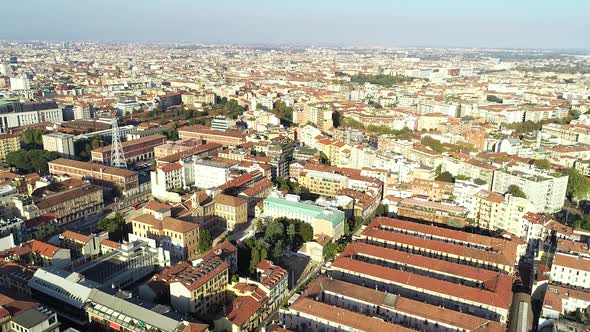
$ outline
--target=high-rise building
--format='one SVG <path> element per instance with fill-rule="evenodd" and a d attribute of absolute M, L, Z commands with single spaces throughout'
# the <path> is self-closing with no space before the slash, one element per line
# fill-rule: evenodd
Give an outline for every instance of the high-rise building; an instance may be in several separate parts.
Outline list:
<path fill-rule="evenodd" d="M 43 145 L 44 150 L 49 151 L 53 151 L 57 152 L 62 156 L 66 158 L 71 158 L 75 156 L 74 141 L 74 136 L 69 134 L 58 132 L 51 133 L 42 135 Z"/>
<path fill-rule="evenodd" d="M 0 134 L 0 161 L 5 161 L 8 153 L 19 150 L 20 148 L 20 135 L 8 134 Z"/>

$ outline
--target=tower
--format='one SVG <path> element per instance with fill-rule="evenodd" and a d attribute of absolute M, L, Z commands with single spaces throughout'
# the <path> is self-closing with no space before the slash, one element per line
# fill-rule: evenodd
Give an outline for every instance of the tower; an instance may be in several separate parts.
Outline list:
<path fill-rule="evenodd" d="M 126 168 L 127 166 L 126 161 L 121 143 L 120 136 L 120 132 L 118 126 L 118 120 L 116 117 L 112 119 L 112 134 L 111 157 L 111 166 L 122 168 Z"/>

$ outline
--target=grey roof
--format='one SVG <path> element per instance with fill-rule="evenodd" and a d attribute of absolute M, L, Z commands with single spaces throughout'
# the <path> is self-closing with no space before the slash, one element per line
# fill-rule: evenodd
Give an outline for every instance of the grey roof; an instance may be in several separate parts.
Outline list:
<path fill-rule="evenodd" d="M 114 312 L 124 315 L 135 320 L 140 321 L 152 327 L 165 331 L 175 331 L 181 322 L 168 317 L 122 299 L 98 290 L 93 290 L 88 298 L 96 305 L 99 305 Z M 99 310 L 100 310 L 98 306 L 94 307 Z"/>
<path fill-rule="evenodd" d="M 27 329 L 29 329 L 38 325 L 49 318 L 44 314 L 35 308 L 30 309 L 25 311 L 13 318 L 12 321 L 17 324 Z"/>

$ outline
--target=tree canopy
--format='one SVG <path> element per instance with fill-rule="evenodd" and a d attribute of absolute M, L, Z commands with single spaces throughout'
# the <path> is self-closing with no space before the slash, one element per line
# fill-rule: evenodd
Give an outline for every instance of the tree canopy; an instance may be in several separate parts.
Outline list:
<path fill-rule="evenodd" d="M 8 153 L 6 158 L 6 162 L 24 173 L 38 172 L 40 174 L 44 174 L 48 173 L 48 162 L 60 158 L 58 152 L 34 149 L 32 150 L 19 150 Z"/>
<path fill-rule="evenodd" d="M 421 141 L 422 144 L 429 147 L 434 151 L 440 153 L 444 152 L 446 150 L 445 149 L 441 142 L 429 136 L 424 136 Z"/>
<path fill-rule="evenodd" d="M 351 77 L 351 82 L 356 83 L 362 84 L 367 83 L 384 86 L 385 87 L 391 87 L 394 85 L 407 82 L 412 82 L 415 78 L 404 76 L 398 75 L 392 76 L 394 75 L 381 75 L 383 74 L 375 75 L 371 75 L 359 73 L 360 74 L 355 75 Z"/>
<path fill-rule="evenodd" d="M 526 199 L 527 197 L 523 190 L 518 186 L 516 185 L 510 185 L 507 189 L 507 193 L 512 194 L 510 195 L 517 197 L 524 198 Z"/>
<path fill-rule="evenodd" d="M 212 237 L 209 231 L 205 229 L 202 229 L 199 231 L 198 248 L 199 253 L 202 253 L 212 248 L 212 241 L 213 243 Z"/>
<path fill-rule="evenodd" d="M 39 128 L 32 128 L 24 130 L 22 133 L 23 147 L 28 150 L 37 149 L 42 149 L 43 145 L 42 136 L 44 131 Z"/>
<path fill-rule="evenodd" d="M 577 169 L 573 168 L 569 168 L 563 171 L 563 173 L 568 176 L 568 182 L 566 191 L 567 195 L 570 200 L 579 199 L 584 199 L 590 190 L 590 181 L 580 173 Z"/>
<path fill-rule="evenodd" d="M 447 171 L 441 173 L 437 176 L 435 178 L 436 181 L 440 181 L 444 182 L 453 183 L 455 182 L 455 179 L 451 173 Z"/>

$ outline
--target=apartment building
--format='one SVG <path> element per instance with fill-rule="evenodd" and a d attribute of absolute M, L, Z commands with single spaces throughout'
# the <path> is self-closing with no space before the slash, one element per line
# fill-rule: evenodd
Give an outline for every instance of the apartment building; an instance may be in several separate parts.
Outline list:
<path fill-rule="evenodd" d="M 529 231 L 529 226 L 523 218 L 526 213 L 534 211 L 535 207 L 533 203 L 526 199 L 506 194 L 505 196 L 485 190 L 482 190 L 474 195 L 474 220 L 476 225 L 481 228 L 491 230 L 504 230 L 521 238 L 526 238 Z"/>
<path fill-rule="evenodd" d="M 556 252 L 553 258 L 553 262 L 551 267 L 550 278 L 551 283 L 564 286 L 565 287 L 578 289 L 586 291 L 590 291 L 590 258 L 574 254 L 561 252 Z"/>
<path fill-rule="evenodd" d="M 248 201 L 248 216 L 253 217 L 255 214 L 255 209 L 256 205 L 270 195 L 274 188 L 274 185 L 272 181 L 268 179 L 264 179 L 257 182 L 253 185 L 240 192 L 238 196 Z"/>
<path fill-rule="evenodd" d="M 410 185 L 411 191 L 413 196 L 425 196 L 434 201 L 449 200 L 453 194 L 454 186 L 452 183 L 427 179 L 414 178 Z"/>
<path fill-rule="evenodd" d="M 547 134 L 558 139 L 560 144 L 569 145 L 579 143 L 586 144 L 590 144 L 590 130 L 587 126 L 581 125 L 565 124 L 563 125 L 555 123 L 550 123 L 542 125 L 542 131 Z"/>
<path fill-rule="evenodd" d="M 75 156 L 74 141 L 74 136 L 69 134 L 58 132 L 51 133 L 42 135 L 43 149 L 47 151 L 54 151 L 59 153 L 62 157 L 67 158 L 71 158 Z"/>
<path fill-rule="evenodd" d="M 223 131 L 215 130 L 209 127 L 199 126 L 180 127 L 178 131 L 180 140 L 189 139 L 195 139 L 204 141 L 207 143 L 217 143 L 226 146 L 234 146 L 246 143 L 246 134 L 236 130 L 227 130 Z"/>
<path fill-rule="evenodd" d="M 37 240 L 30 240 L 17 247 L 12 248 L 4 251 L 3 254 L 6 260 L 18 262 L 22 265 L 26 265 L 31 264 L 36 266 L 45 267 L 52 266 L 50 267 L 63 268 L 71 265 L 71 257 L 69 249 L 61 248 L 45 242 Z"/>
<path fill-rule="evenodd" d="M 29 332 L 27 331 L 35 332 L 39 331 L 54 332 L 59 332 L 61 323 L 58 321 L 57 316 L 54 312 L 40 305 L 36 302 L 13 298 L 4 294 L 0 294 L 0 305 L 2 309 L 2 313 L 0 316 L 0 327 L 2 331 Z"/>
<path fill-rule="evenodd" d="M 182 262 L 166 269 L 152 278 L 152 280 L 160 280 L 168 284 L 170 289 L 170 300 L 173 307 L 181 313 L 190 313 L 200 317 L 206 317 L 214 314 L 220 311 L 227 299 L 227 288 L 229 280 L 229 264 L 218 257 L 208 257 L 198 261 L 193 265 L 186 262 Z"/>
<path fill-rule="evenodd" d="M 427 221 L 442 224 L 448 225 L 453 227 L 462 228 L 466 225 L 468 212 L 465 207 L 420 199 L 406 198 L 400 201 L 397 214 L 401 217 Z"/>
<path fill-rule="evenodd" d="M 127 163 L 133 163 L 142 160 L 146 160 L 154 158 L 154 148 L 167 142 L 166 136 L 162 135 L 150 135 L 134 140 L 128 141 L 121 143 L 121 146 Z M 112 145 L 101 147 L 91 151 L 91 157 L 93 162 L 105 164 L 110 164 L 111 161 Z"/>
<path fill-rule="evenodd" d="M 60 176 L 66 175 L 75 179 L 84 179 L 89 181 L 93 184 L 111 188 L 115 187 L 125 194 L 130 194 L 138 189 L 138 176 L 136 172 L 129 170 L 91 163 L 61 158 L 48 162 L 49 173 L 53 175 Z"/>
<path fill-rule="evenodd" d="M 132 219 L 133 235 L 139 238 L 153 239 L 164 249 L 170 251 L 171 255 L 172 261 L 188 260 L 195 259 L 198 254 L 199 225 L 170 217 L 168 211 L 168 215 L 164 214 L 157 214 L 153 215 L 148 213 L 138 216 Z"/>
<path fill-rule="evenodd" d="M 345 213 L 339 210 L 332 208 L 324 208 L 309 202 L 300 202 L 297 197 L 290 197 L 282 198 L 271 195 L 264 200 L 264 216 L 271 218 L 279 218 L 283 217 L 291 219 L 298 219 L 310 224 L 313 228 L 314 234 L 325 234 L 336 240 L 344 235 L 344 231 Z"/>
<path fill-rule="evenodd" d="M 503 194 L 507 192 L 509 187 L 512 185 L 518 186 L 525 194 L 527 199 L 533 203 L 535 207 L 535 212 L 554 213 L 560 211 L 564 203 L 567 187 L 568 177 L 560 174 L 552 174 L 546 171 L 538 170 L 533 167 L 525 166 L 514 166 L 512 167 L 496 170 L 495 169 L 492 186 L 492 191 Z"/>
<path fill-rule="evenodd" d="M 83 185 L 63 190 L 55 193 L 51 193 L 34 202 L 39 211 L 39 215 L 52 215 L 58 221 L 61 226 L 74 222 L 82 220 L 100 212 L 104 206 L 103 191 L 101 187 L 85 183 Z"/>
<path fill-rule="evenodd" d="M 310 170 L 301 172 L 296 182 L 309 189 L 311 193 L 318 194 L 324 196 L 336 196 L 338 191 L 341 189 L 346 188 L 348 178 L 343 175 Z"/>
<path fill-rule="evenodd" d="M 0 161 L 2 162 L 6 161 L 6 157 L 8 153 L 19 150 L 20 148 L 20 135 L 14 134 L 0 134 Z"/>
<path fill-rule="evenodd" d="M 103 232 L 99 234 L 94 234 L 87 235 L 69 230 L 65 230 L 59 237 L 61 247 L 70 249 L 72 258 L 77 258 L 82 257 L 89 258 L 93 258 L 101 254 L 105 254 L 102 249 L 101 246 L 103 240 L 108 240 L 108 232 Z"/>
<path fill-rule="evenodd" d="M 223 194 L 215 195 L 215 211 L 214 213 L 217 218 L 223 220 L 227 229 L 229 230 L 233 230 L 237 227 L 245 225 L 248 220 L 248 201 L 242 198 Z"/>

